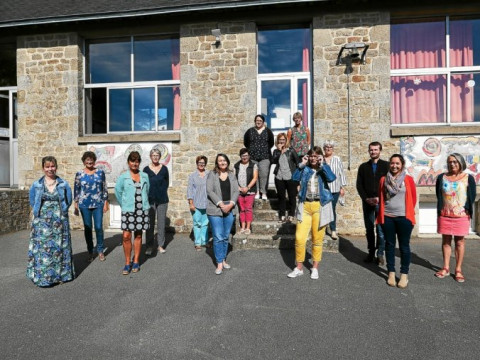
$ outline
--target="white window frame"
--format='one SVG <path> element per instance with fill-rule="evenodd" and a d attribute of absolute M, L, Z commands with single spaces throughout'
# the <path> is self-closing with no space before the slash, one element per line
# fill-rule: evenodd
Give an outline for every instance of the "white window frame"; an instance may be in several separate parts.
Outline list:
<path fill-rule="evenodd" d="M 474 122 L 468 123 L 451 123 L 451 95 L 450 97 L 451 76 L 454 75 L 468 73 L 480 73 L 480 66 L 450 67 L 450 23 L 449 16 L 441 17 L 445 20 L 446 32 L 446 39 L 445 43 L 446 47 L 445 51 L 446 53 L 446 67 L 430 68 L 406 69 L 390 69 L 390 77 L 407 76 L 441 75 L 445 75 L 447 80 L 446 89 L 446 121 L 439 123 L 415 123 L 391 124 L 392 127 L 423 127 L 427 126 L 430 127 L 450 125 L 451 126 L 478 126 L 478 123 Z"/>

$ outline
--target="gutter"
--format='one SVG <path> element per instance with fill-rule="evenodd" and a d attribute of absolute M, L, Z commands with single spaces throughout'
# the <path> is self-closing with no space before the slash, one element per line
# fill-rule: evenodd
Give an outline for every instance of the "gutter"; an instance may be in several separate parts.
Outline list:
<path fill-rule="evenodd" d="M 123 12 L 114 12 L 102 14 L 86 15 L 76 15 L 38 19 L 26 20 L 19 20 L 0 23 L 0 28 L 5 28 L 25 26 L 40 25 L 85 21 L 110 19 L 123 18 L 127 17 L 132 18 L 142 16 L 164 15 L 171 14 L 179 14 L 187 12 L 197 12 L 215 10 L 219 10 L 275 5 L 304 3 L 323 2 L 332 1 L 330 0 L 276 0 L 272 1 L 264 0 L 258 1 L 251 1 L 239 3 L 215 4 L 208 4 L 191 6 L 187 6 L 150 10 L 143 10 Z"/>

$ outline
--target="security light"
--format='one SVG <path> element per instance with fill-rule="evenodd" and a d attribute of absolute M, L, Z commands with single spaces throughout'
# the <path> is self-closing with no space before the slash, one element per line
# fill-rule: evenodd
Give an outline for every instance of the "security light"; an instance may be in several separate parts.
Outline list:
<path fill-rule="evenodd" d="M 218 46 L 220 44 L 221 40 L 221 30 L 219 29 L 212 29 L 212 31 L 211 31 L 213 36 L 215 36 L 215 45 Z"/>
<path fill-rule="evenodd" d="M 366 64 L 366 53 L 369 47 L 369 45 L 362 42 L 351 42 L 353 43 L 348 43 L 343 46 L 342 47 L 338 55 L 336 65 L 340 65 L 344 64 L 344 60 L 350 60 L 350 63 L 359 59 L 361 64 Z M 345 59 L 342 59 L 342 55 L 345 50 L 347 53 Z M 363 49 L 363 50 L 360 56 L 359 49 Z"/>

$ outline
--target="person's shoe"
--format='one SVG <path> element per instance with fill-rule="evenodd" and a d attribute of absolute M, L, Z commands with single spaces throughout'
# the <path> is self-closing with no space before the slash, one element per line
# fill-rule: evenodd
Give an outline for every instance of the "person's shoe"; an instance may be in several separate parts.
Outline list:
<path fill-rule="evenodd" d="M 312 268 L 311 270 L 311 274 L 310 278 L 315 280 L 319 279 L 318 269 L 316 268 Z"/>
<path fill-rule="evenodd" d="M 331 234 L 331 238 L 334 240 L 338 240 L 338 236 L 336 231 L 332 231 Z"/>
<path fill-rule="evenodd" d="M 202 251 L 202 247 L 200 246 L 195 246 L 195 249 L 197 252 Z"/>
<path fill-rule="evenodd" d="M 159 246 L 157 250 L 158 252 L 158 253 L 162 254 L 166 253 L 166 251 L 163 247 Z"/>
<path fill-rule="evenodd" d="M 241 228 L 239 232 L 240 234 L 244 234 L 246 229 L 242 228 Z"/>
<path fill-rule="evenodd" d="M 435 277 L 442 279 L 446 277 L 450 276 L 450 273 L 448 268 L 442 268 L 441 270 L 435 273 Z"/>
<path fill-rule="evenodd" d="M 145 252 L 146 257 L 147 256 L 151 256 L 153 252 L 152 248 L 148 247 Z"/>
<path fill-rule="evenodd" d="M 125 265 L 122 271 L 123 276 L 124 275 L 128 275 L 130 272 L 132 268 L 131 264 L 126 264 L 128 265 Z"/>
<path fill-rule="evenodd" d="M 372 254 L 368 254 L 364 259 L 363 261 L 366 263 L 370 263 L 374 262 L 375 258 L 376 257 Z"/>
<path fill-rule="evenodd" d="M 88 263 L 90 263 L 94 261 L 95 257 L 93 254 L 89 254 L 89 256 L 87 260 Z"/>
<path fill-rule="evenodd" d="M 224 262 L 223 263 L 223 268 L 227 270 L 230 269 L 231 269 L 231 267 L 228 263 Z"/>
<path fill-rule="evenodd" d="M 287 275 L 290 278 L 295 278 L 299 276 L 302 276 L 304 274 L 303 270 L 304 269 L 300 270 L 296 267 L 295 266 L 294 270 Z"/>
<path fill-rule="evenodd" d="M 408 283 L 408 275 L 406 274 L 401 274 L 400 276 L 400 280 L 397 285 L 398 287 L 403 289 L 407 287 Z"/>
<path fill-rule="evenodd" d="M 395 276 L 395 272 L 390 272 L 389 271 L 388 276 L 387 284 L 392 287 L 396 287 L 397 285 Z"/>
<path fill-rule="evenodd" d="M 377 263 L 380 267 L 381 266 L 385 265 L 385 259 L 383 255 L 381 255 L 377 257 Z"/>
<path fill-rule="evenodd" d="M 269 200 L 268 199 L 267 195 L 266 194 L 262 194 L 262 195 L 261 199 L 265 201 Z"/>
<path fill-rule="evenodd" d="M 465 278 L 462 272 L 460 271 L 455 271 L 455 280 L 459 283 L 463 283 L 465 282 Z"/>
<path fill-rule="evenodd" d="M 139 263 L 133 263 L 133 265 L 131 269 L 132 273 L 138 273 L 136 272 L 140 271 L 140 267 Z"/>
<path fill-rule="evenodd" d="M 261 194 L 257 193 L 256 192 L 255 199 L 260 199 L 260 195 Z"/>
<path fill-rule="evenodd" d="M 246 235 L 250 235 L 251 234 L 251 230 L 249 229 L 245 229 L 244 235 L 245 234 Z"/>
<path fill-rule="evenodd" d="M 104 261 L 106 260 L 105 256 L 103 252 L 100 252 L 99 255 L 99 259 L 100 261 Z"/>
<path fill-rule="evenodd" d="M 278 223 L 285 223 L 286 221 L 286 217 L 285 216 L 281 216 L 278 221 Z"/>
<path fill-rule="evenodd" d="M 292 216 L 288 216 L 287 221 L 287 222 L 292 223 L 294 222 L 294 217 Z"/>
<path fill-rule="evenodd" d="M 223 269 L 216 268 L 218 269 L 215 270 L 215 274 L 217 275 L 221 275 L 223 271 Z"/>

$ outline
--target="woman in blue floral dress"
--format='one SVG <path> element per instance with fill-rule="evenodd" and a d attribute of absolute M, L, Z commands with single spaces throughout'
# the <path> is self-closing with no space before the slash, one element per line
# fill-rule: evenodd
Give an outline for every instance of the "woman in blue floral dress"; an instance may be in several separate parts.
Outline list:
<path fill-rule="evenodd" d="M 92 231 L 92 217 L 95 230 L 96 238 L 96 249 L 100 261 L 105 261 L 104 248 L 103 215 L 109 209 L 107 184 L 105 174 L 103 170 L 95 168 L 96 154 L 91 151 L 86 151 L 81 158 L 85 166 L 83 170 L 76 173 L 74 187 L 74 197 L 75 209 L 74 214 L 78 216 L 81 213 L 84 225 L 84 234 L 89 255 L 88 262 L 94 261 L 94 249 Z"/>
<path fill-rule="evenodd" d="M 42 166 L 45 176 L 34 182 L 30 190 L 29 197 L 30 203 L 33 208 L 33 217 L 28 254 L 27 277 L 31 279 L 36 286 L 46 287 L 73 280 L 74 276 L 74 271 L 68 213 L 69 208 L 72 202 L 72 193 L 68 183 L 56 175 L 57 161 L 52 155 L 42 158 Z"/>

